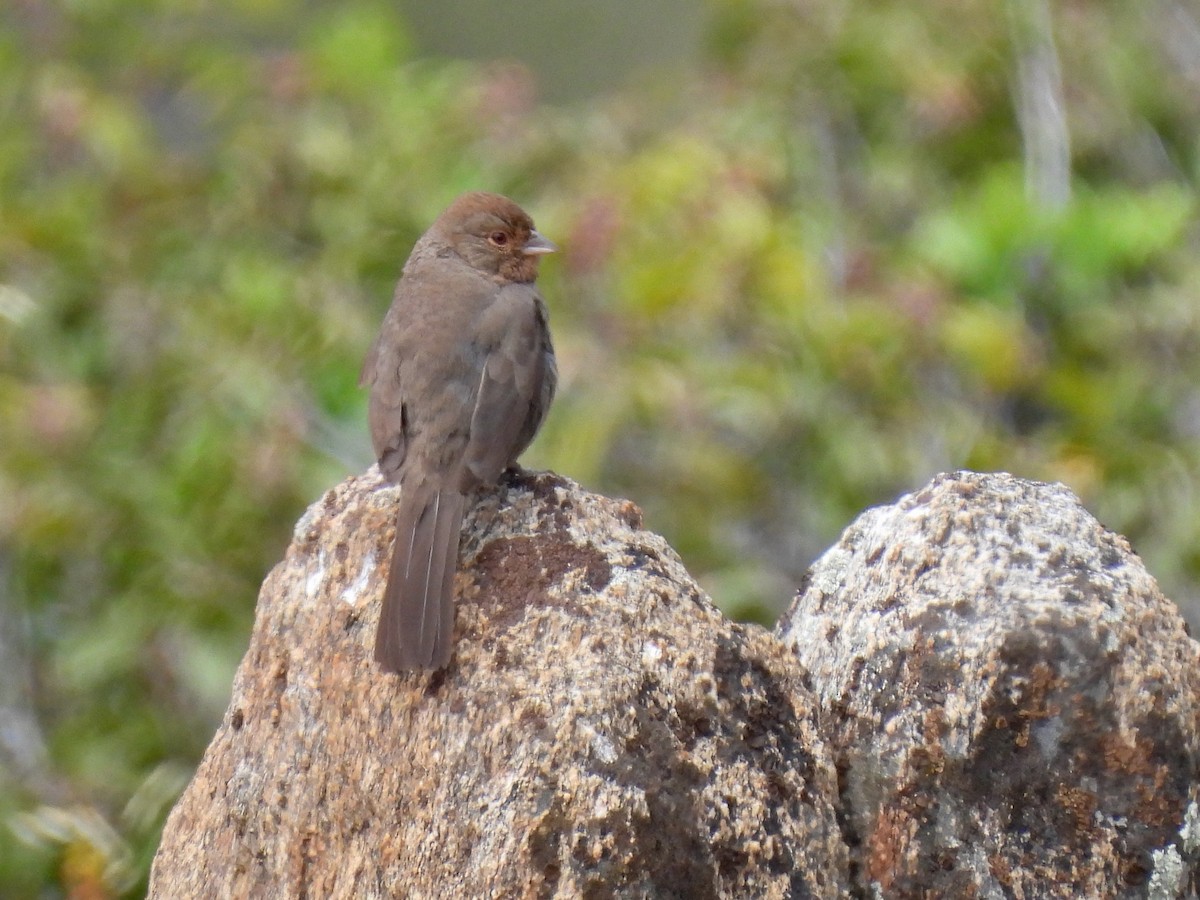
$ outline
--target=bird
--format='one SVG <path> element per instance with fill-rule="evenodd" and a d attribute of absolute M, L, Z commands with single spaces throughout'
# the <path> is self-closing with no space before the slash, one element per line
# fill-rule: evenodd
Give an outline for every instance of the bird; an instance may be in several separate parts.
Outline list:
<path fill-rule="evenodd" d="M 369 388 L 368 417 L 372 442 L 381 476 L 400 487 L 395 535 L 374 648 L 375 662 L 387 673 L 442 668 L 449 662 L 453 646 L 454 584 L 462 522 L 472 492 L 496 484 L 531 442 L 545 418 L 557 386 L 557 367 L 549 330 L 547 307 L 535 284 L 541 257 L 559 249 L 537 231 L 530 216 L 514 201 L 495 193 L 469 192 L 454 200 L 412 247 L 377 337 L 365 357 L 359 386 Z"/>

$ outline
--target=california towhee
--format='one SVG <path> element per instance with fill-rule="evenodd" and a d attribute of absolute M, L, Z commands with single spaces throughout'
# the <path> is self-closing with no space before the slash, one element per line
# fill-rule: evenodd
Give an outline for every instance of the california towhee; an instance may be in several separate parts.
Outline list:
<path fill-rule="evenodd" d="M 401 487 L 394 547 L 376 638 L 375 659 L 386 670 L 395 672 L 416 668 L 441 668 L 450 658 L 454 617 L 453 588 L 466 495 L 478 487 L 493 485 L 531 442 L 552 400 L 558 378 L 544 301 L 535 287 L 539 258 L 557 248 L 537 232 L 530 217 L 509 198 L 477 191 L 457 198 L 416 243 L 405 266 L 380 331 L 364 363 L 359 385 L 370 385 L 369 416 L 372 439 L 382 475 Z"/>

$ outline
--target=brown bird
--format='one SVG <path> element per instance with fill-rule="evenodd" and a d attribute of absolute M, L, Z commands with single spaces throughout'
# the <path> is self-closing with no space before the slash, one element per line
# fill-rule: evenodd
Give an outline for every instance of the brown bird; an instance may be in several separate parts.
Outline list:
<path fill-rule="evenodd" d="M 474 192 L 455 199 L 412 248 L 380 331 L 364 363 L 359 385 L 370 386 L 369 415 L 371 434 L 381 473 L 401 488 L 394 547 L 376 638 L 375 659 L 385 670 L 396 672 L 417 668 L 441 668 L 450 658 L 454 617 L 453 584 L 467 495 L 478 487 L 494 485 L 531 442 L 552 401 L 558 377 L 544 302 L 534 285 L 540 256 L 558 249 L 536 231 L 532 219 L 514 202 L 497 194 Z"/>

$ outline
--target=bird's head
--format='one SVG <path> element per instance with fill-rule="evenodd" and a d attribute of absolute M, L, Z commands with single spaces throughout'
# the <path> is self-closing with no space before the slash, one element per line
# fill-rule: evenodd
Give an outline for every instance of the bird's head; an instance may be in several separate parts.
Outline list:
<path fill-rule="evenodd" d="M 437 227 L 446 243 L 471 266 L 500 280 L 515 282 L 532 282 L 537 278 L 539 257 L 558 249 L 555 245 L 537 232 L 530 216 L 511 200 L 500 195 L 482 192 L 473 192 L 462 195 L 438 218 Z"/>

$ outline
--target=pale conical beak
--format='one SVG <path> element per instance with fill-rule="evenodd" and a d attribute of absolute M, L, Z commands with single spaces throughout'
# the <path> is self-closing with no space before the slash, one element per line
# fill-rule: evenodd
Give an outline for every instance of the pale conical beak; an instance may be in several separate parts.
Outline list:
<path fill-rule="evenodd" d="M 529 239 L 524 244 L 521 252 L 525 255 L 541 255 L 555 252 L 559 249 L 555 244 L 547 239 L 535 230 L 531 232 Z"/>

